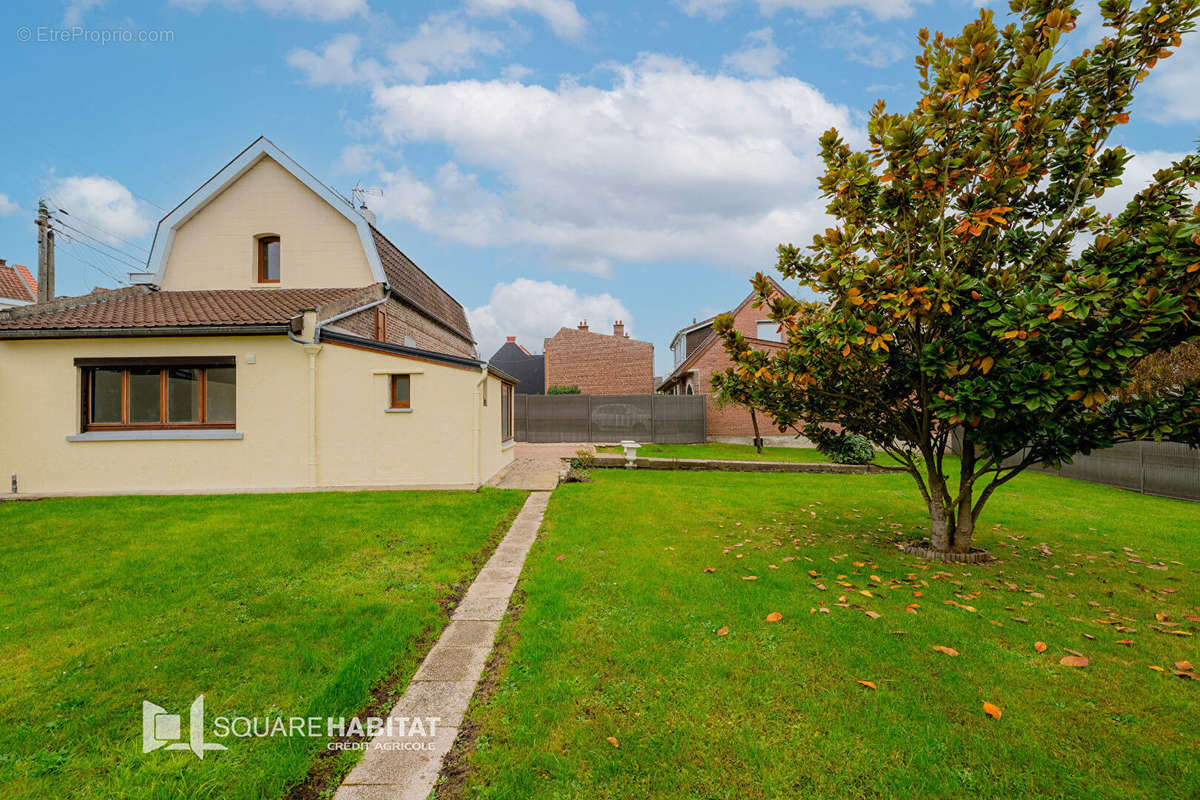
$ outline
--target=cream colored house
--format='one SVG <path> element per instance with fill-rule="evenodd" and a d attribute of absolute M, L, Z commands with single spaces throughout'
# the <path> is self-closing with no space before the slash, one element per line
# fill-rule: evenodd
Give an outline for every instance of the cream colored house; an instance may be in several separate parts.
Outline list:
<path fill-rule="evenodd" d="M 266 139 L 260 138 L 159 222 L 147 270 L 132 287 L 0 311 L 0 476 L 13 476 L 20 493 L 254 490 L 335 487 L 478 487 L 512 460 L 512 379 L 479 360 L 464 309 L 342 197 L 319 182 Z"/>

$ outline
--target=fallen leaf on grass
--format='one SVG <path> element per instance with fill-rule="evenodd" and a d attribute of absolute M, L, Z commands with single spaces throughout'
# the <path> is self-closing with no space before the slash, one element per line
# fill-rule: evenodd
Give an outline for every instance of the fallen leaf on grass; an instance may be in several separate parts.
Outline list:
<path fill-rule="evenodd" d="M 880 613 L 870 610 L 864 611 L 867 616 L 873 619 L 877 619 L 881 617 Z"/>
<path fill-rule="evenodd" d="M 716 572 L 716 568 L 709 567 L 705 568 L 704 568 L 703 572 L 706 573 L 714 573 Z"/>
<path fill-rule="evenodd" d="M 1069 655 L 1061 658 L 1059 664 L 1065 666 L 1081 668 L 1088 666 L 1090 662 L 1086 657 Z"/>
<path fill-rule="evenodd" d="M 874 690 L 878 688 L 875 683 L 871 681 L 863 680 L 859 680 L 858 683 L 868 688 Z"/>
<path fill-rule="evenodd" d="M 1194 671 L 1194 666 L 1188 661 L 1178 661 L 1174 662 L 1174 666 L 1177 670 L 1186 671 Z"/>
<path fill-rule="evenodd" d="M 1046 651 L 1047 647 L 1046 642 L 1038 641 L 1034 643 L 1034 648 L 1036 652 L 1041 653 Z"/>
<path fill-rule="evenodd" d="M 1174 670 L 1173 674 L 1180 678 L 1195 680 L 1200 680 L 1200 677 L 1194 671 Z"/>
<path fill-rule="evenodd" d="M 1152 670 L 1160 672 L 1164 672 L 1164 670 L 1161 666 L 1153 665 L 1148 665 L 1148 667 Z"/>
<path fill-rule="evenodd" d="M 716 635 L 719 637 L 725 636 L 729 633 L 729 629 L 727 626 L 723 626 L 716 631 Z"/>
<path fill-rule="evenodd" d="M 565 560 L 566 556 L 564 555 L 557 555 L 555 559 L 556 561 L 560 561 Z"/>
<path fill-rule="evenodd" d="M 983 709 L 986 714 L 997 720 L 1002 717 L 1002 710 L 997 706 L 989 702 L 983 702 Z"/>
<path fill-rule="evenodd" d="M 957 656 L 961 654 L 958 651 L 952 648 L 940 645 L 934 645 L 932 649 L 950 656 Z"/>
<path fill-rule="evenodd" d="M 1115 644 L 1130 646 L 1134 644 L 1133 640 L 1124 639 L 1122 640 L 1116 640 Z"/>
<path fill-rule="evenodd" d="M 751 575 L 747 576 L 743 576 L 742 580 L 748 581 L 752 581 L 757 580 L 757 576 Z"/>
<path fill-rule="evenodd" d="M 606 741 L 611 744 L 615 748 L 619 748 L 619 743 L 616 737 L 610 736 L 606 737 Z"/>
<path fill-rule="evenodd" d="M 772 612 L 766 616 L 765 621 L 769 623 L 773 623 L 782 620 L 783 616 L 780 612 Z"/>

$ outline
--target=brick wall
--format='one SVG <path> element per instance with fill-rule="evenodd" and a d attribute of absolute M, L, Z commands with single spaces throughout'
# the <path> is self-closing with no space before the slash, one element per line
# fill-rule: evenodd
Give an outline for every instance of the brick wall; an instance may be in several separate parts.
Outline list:
<path fill-rule="evenodd" d="M 475 358 L 475 348 L 470 342 L 428 319 L 413 309 L 390 297 L 383 305 L 386 314 L 387 328 L 386 342 L 404 346 L 406 336 L 412 336 L 415 347 L 435 352 Z M 332 325 L 351 334 L 371 339 L 375 339 L 375 309 L 371 308 L 340 320 Z"/>
<path fill-rule="evenodd" d="M 578 386 L 583 394 L 649 394 L 654 392 L 653 344 L 609 334 L 563 328 L 554 336 L 545 340 L 545 360 L 546 386 Z"/>
<path fill-rule="evenodd" d="M 714 373 L 723 372 L 731 363 L 721 340 L 714 340 L 688 368 L 692 373 L 684 376 L 680 391 L 688 384 L 692 385 L 693 394 L 707 394 L 707 433 L 708 437 L 723 436 L 753 436 L 753 424 L 748 410 L 741 406 L 731 405 L 718 409 L 713 392 L 711 378 Z M 755 309 L 748 303 L 734 312 L 734 327 L 746 337 L 755 340 L 751 343 L 755 348 L 774 351 L 780 349 L 782 345 L 757 340 L 757 321 L 767 320 L 767 308 Z M 780 435 L 768 419 L 760 414 L 758 419 L 760 435 L 765 436 Z"/>

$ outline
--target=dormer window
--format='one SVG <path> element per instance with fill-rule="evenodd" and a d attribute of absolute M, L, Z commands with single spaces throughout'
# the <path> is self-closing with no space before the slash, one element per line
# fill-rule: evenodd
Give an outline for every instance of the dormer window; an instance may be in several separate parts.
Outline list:
<path fill-rule="evenodd" d="M 262 236 L 257 239 L 258 251 L 258 283 L 278 283 L 280 279 L 280 236 Z"/>

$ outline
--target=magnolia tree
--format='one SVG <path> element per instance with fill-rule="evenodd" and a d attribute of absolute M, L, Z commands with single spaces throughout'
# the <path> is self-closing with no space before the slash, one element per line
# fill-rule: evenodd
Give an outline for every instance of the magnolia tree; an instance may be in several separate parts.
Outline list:
<path fill-rule="evenodd" d="M 776 295 L 761 273 L 753 280 L 760 299 L 784 334 L 786 348 L 774 354 L 754 350 L 724 316 L 715 324 L 735 365 L 713 379 L 720 394 L 750 398 L 785 431 L 819 420 L 867 437 L 913 476 L 929 508 L 932 546 L 942 552 L 968 552 L 979 515 L 993 492 L 1033 463 L 1055 463 L 1123 440 L 1164 437 L 1195 444 L 1200 440 L 1200 391 L 1193 380 L 1146 395 L 1119 392 L 1141 361 L 1200 335 L 1200 215 L 1190 196 L 1200 175 L 1200 155 L 1192 154 L 1163 170 L 1115 217 L 1098 213 L 1095 202 L 1118 183 L 1130 153 L 1107 144 L 1113 131 L 1128 121 L 1135 89 L 1196 23 L 1195 0 L 1159 0 L 1134 11 L 1127 0 L 1107 0 L 1100 5 L 1108 36 L 1066 64 L 1055 60 L 1079 14 L 1069 0 L 1012 0 L 1015 20 L 1000 30 L 986 9 L 956 37 L 920 32 L 920 101 L 908 114 L 889 114 L 880 100 L 869 115 L 867 150 L 855 152 L 833 129 L 820 138 L 825 171 L 819 183 L 835 222 L 806 249 L 780 246 L 778 271 L 812 288 L 823 300 L 815 309 Z M 956 435 L 961 455 L 954 468 L 946 456 Z"/>

